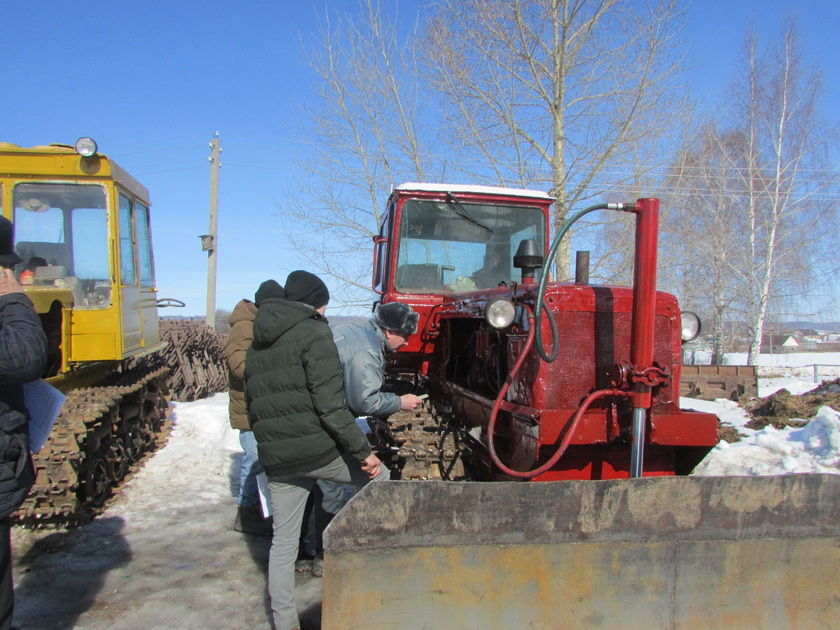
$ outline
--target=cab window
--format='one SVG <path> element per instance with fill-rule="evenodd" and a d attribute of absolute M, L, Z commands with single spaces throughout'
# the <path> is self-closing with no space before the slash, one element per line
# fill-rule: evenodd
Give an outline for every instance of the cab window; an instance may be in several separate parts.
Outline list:
<path fill-rule="evenodd" d="M 133 212 L 131 200 L 121 193 L 119 199 L 119 233 L 121 282 L 123 286 L 132 286 L 136 284 L 136 273 L 134 251 Z"/>
<path fill-rule="evenodd" d="M 137 238 L 137 242 L 140 270 L 140 277 L 141 285 L 145 287 L 150 287 L 154 286 L 154 277 L 151 239 L 148 207 L 138 202 L 135 205 L 135 215 Z"/>
<path fill-rule="evenodd" d="M 103 186 L 95 184 L 27 182 L 17 184 L 13 191 L 15 235 L 15 248 L 22 260 L 16 268 L 19 277 L 26 284 L 72 289 L 76 308 L 104 308 L 110 305 L 111 299 L 108 247 L 108 223 L 106 208 L 106 193 Z"/>

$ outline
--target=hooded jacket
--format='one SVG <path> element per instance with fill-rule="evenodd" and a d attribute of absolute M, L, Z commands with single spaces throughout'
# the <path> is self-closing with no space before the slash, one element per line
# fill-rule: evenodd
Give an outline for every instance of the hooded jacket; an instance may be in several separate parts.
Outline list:
<path fill-rule="evenodd" d="M 39 318 L 27 296 L 22 293 L 11 293 L 0 296 L 0 519 L 4 519 L 20 506 L 34 481 L 34 473 L 29 453 L 28 430 L 28 417 L 24 404 L 22 384 L 40 378 L 47 361 L 47 340 Z"/>
<path fill-rule="evenodd" d="M 386 417 L 400 410 L 402 401 L 396 393 L 385 393 L 381 391 L 384 380 L 385 354 L 387 346 L 385 336 L 381 328 L 372 320 L 359 324 L 347 324 L 336 327 L 333 334 L 339 354 L 343 372 L 346 399 L 351 410 L 357 416 L 375 416 Z"/>
<path fill-rule="evenodd" d="M 308 472 L 324 466 L 345 452 L 362 462 L 372 453 L 346 402 L 338 353 L 326 320 L 307 304 L 280 299 L 269 299 L 261 302 L 254 324 L 254 339 L 246 359 L 246 396 L 250 423 L 258 444 L 259 459 L 269 477 Z"/>
<path fill-rule="evenodd" d="M 229 415 L 231 427 L 243 431 L 250 430 L 245 399 L 244 388 L 246 353 L 252 342 L 253 336 L 253 323 L 257 313 L 257 306 L 249 300 L 243 299 L 235 307 L 229 318 L 230 330 L 225 347 L 225 353 L 229 374 Z"/>

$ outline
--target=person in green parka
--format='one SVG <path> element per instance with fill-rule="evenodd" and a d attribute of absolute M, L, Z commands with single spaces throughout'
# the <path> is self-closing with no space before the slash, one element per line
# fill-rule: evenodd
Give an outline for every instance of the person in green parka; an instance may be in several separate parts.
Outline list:
<path fill-rule="evenodd" d="M 286 298 L 267 299 L 261 302 L 253 327 L 253 343 L 247 354 L 245 372 L 249 420 L 258 444 L 259 459 L 268 477 L 274 525 L 269 561 L 269 592 L 276 630 L 289 630 L 300 627 L 294 597 L 294 564 L 298 553 L 299 533 L 307 498 L 317 480 L 324 479 L 360 487 L 372 479 L 388 479 L 388 473 L 369 446 L 346 402 L 339 356 L 324 313 L 329 300 L 329 291 L 321 279 L 306 271 L 298 270 L 289 274 L 285 284 Z"/>

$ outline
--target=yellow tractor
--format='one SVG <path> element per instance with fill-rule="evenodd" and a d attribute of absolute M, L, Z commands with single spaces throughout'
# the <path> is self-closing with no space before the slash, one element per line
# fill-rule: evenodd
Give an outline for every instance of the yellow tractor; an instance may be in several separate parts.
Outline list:
<path fill-rule="evenodd" d="M 71 523 L 85 520 L 99 507 L 142 456 L 160 444 L 166 431 L 168 403 L 166 384 L 169 370 L 164 359 L 156 292 L 150 222 L 150 203 L 148 190 L 112 160 L 98 152 L 95 141 L 83 137 L 73 146 L 58 144 L 28 148 L 0 142 L 0 190 L 3 215 L 14 221 L 16 250 L 22 260 L 14 271 L 39 314 L 49 341 L 49 359 L 44 378 L 67 396 L 46 445 L 35 457 L 36 483 L 17 515 L 19 521 L 33 525 L 56 521 Z"/>

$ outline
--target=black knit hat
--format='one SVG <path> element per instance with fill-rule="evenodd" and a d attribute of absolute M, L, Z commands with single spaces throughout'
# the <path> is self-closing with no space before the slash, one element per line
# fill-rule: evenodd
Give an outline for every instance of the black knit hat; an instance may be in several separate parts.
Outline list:
<path fill-rule="evenodd" d="M 0 265 L 7 266 L 17 265 L 22 260 L 14 250 L 14 225 L 10 220 L 4 217 L 0 216 Z"/>
<path fill-rule="evenodd" d="M 408 337 L 416 332 L 419 319 L 419 314 L 406 304 L 397 302 L 391 302 L 386 304 L 381 304 L 377 306 L 374 312 L 373 317 L 374 322 L 382 329 L 389 330 L 403 337 Z"/>
<path fill-rule="evenodd" d="M 303 270 L 297 270 L 290 273 L 286 280 L 285 287 L 286 299 L 292 301 L 298 301 L 309 305 L 316 309 L 328 304 L 330 297 L 328 289 L 324 283 L 318 276 Z"/>
<path fill-rule="evenodd" d="M 286 297 L 283 287 L 273 279 L 270 279 L 263 282 L 255 293 L 255 303 L 258 307 L 265 299 L 278 298 L 282 299 Z"/>

